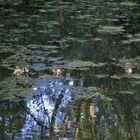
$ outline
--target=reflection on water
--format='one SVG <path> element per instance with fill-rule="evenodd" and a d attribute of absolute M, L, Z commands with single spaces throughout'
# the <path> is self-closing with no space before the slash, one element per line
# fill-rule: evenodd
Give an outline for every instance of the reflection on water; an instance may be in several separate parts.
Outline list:
<path fill-rule="evenodd" d="M 98 139 L 111 140 L 113 139 L 128 140 L 129 137 L 132 140 L 136 140 L 139 136 L 139 119 L 140 115 L 138 109 L 139 111 L 139 103 L 134 99 L 132 95 L 126 96 L 128 97 L 118 94 L 116 98 L 118 100 L 111 101 L 107 101 L 99 98 L 95 98 L 86 100 L 83 99 L 78 101 L 73 100 L 72 89 L 74 85 L 74 80 L 69 77 L 64 78 L 56 79 L 53 80 L 45 79 L 37 79 L 34 83 L 31 94 L 28 98 L 26 102 L 16 103 L 1 103 L 0 112 L 0 128 L 1 126 L 0 132 L 2 139 L 24 140 L 28 139 L 32 140 L 37 139 L 46 139 L 44 138 L 57 139 L 73 140 L 85 139 L 94 140 L 92 139 L 100 140 Z"/>
<path fill-rule="evenodd" d="M 66 78 L 67 79 L 63 79 L 57 80 L 59 79 L 49 81 L 45 80 L 40 80 L 38 84 L 34 85 L 33 90 L 33 92 L 27 100 L 26 111 L 27 111 L 24 120 L 23 128 L 22 128 L 17 136 L 14 136 L 14 139 L 32 138 L 34 134 L 39 135 L 50 136 L 51 133 L 56 132 L 54 133 L 59 133 L 63 130 L 60 129 L 66 129 L 68 134 L 72 131 L 71 128 L 71 123 L 68 116 L 66 115 L 69 113 L 69 109 L 72 99 L 70 88 L 72 88 L 74 82 L 70 79 Z"/>

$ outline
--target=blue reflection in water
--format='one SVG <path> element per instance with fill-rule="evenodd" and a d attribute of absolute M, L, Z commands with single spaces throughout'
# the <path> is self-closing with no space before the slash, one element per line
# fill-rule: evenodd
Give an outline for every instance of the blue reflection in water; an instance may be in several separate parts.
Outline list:
<path fill-rule="evenodd" d="M 41 135 L 50 136 L 50 132 L 52 127 L 53 127 L 53 131 L 58 132 L 64 122 L 67 111 L 70 104 L 72 100 L 71 92 L 70 90 L 74 83 L 72 79 L 68 78 L 63 78 L 65 79 L 46 80 L 39 80 L 37 81 L 32 93 L 28 99 L 27 100 L 27 113 L 25 119 L 25 121 L 23 127 L 20 131 L 19 136 L 17 136 L 13 139 L 19 139 L 29 138 L 33 136 L 31 135 Z M 71 129 L 71 125 L 70 122 L 68 122 L 66 127 L 68 128 L 66 129 Z M 43 132 L 42 130 L 43 127 Z"/>

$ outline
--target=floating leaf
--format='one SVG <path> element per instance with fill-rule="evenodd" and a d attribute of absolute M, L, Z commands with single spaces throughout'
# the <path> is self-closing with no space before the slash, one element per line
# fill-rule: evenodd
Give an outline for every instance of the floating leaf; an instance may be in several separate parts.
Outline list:
<path fill-rule="evenodd" d="M 138 4 L 133 2 L 121 2 L 121 5 L 128 6 L 138 6 Z"/>
<path fill-rule="evenodd" d="M 111 33 L 115 34 L 116 33 L 120 33 L 125 31 L 123 27 L 124 26 L 100 26 L 98 31 L 101 32 L 107 33 Z"/>
<path fill-rule="evenodd" d="M 130 43 L 140 43 L 140 38 L 132 38 L 128 40 Z"/>
<path fill-rule="evenodd" d="M 92 15 L 80 15 L 76 18 L 80 20 L 91 18 L 92 18 Z"/>
<path fill-rule="evenodd" d="M 39 9 L 38 11 L 42 13 L 48 12 L 44 9 Z"/>
<path fill-rule="evenodd" d="M 132 74 L 130 75 L 125 75 L 122 77 L 132 78 L 130 79 L 135 79 L 139 80 L 140 78 L 140 74 Z"/>
<path fill-rule="evenodd" d="M 40 71 L 48 69 L 46 68 L 48 67 L 44 64 L 42 63 L 36 63 L 32 65 L 31 68 L 32 69 L 36 71 Z"/>
<path fill-rule="evenodd" d="M 120 76 L 116 75 L 112 75 L 111 77 L 112 79 L 116 79 L 120 80 L 122 78 Z"/>
<path fill-rule="evenodd" d="M 85 68 L 95 66 L 97 66 L 97 64 L 95 64 L 89 61 L 75 60 L 65 65 L 66 68 L 69 69 L 74 69 Z"/>
<path fill-rule="evenodd" d="M 0 24 L 0 28 L 4 27 L 4 24 Z"/>
<path fill-rule="evenodd" d="M 45 50 L 54 49 L 58 49 L 58 46 L 52 45 L 45 45 L 35 44 L 31 44 L 27 46 L 28 48 L 33 49 L 41 49 Z"/>
<path fill-rule="evenodd" d="M 99 78 L 105 78 L 109 76 L 110 75 L 102 74 L 97 74 L 96 77 Z"/>
<path fill-rule="evenodd" d="M 133 95 L 134 93 L 134 91 L 121 91 L 118 93 L 124 94 L 128 94 Z"/>

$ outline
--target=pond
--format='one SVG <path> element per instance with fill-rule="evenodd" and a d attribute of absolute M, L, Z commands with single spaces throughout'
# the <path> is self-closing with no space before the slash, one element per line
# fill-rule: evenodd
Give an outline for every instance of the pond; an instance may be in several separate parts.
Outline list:
<path fill-rule="evenodd" d="M 126 0 L 68 0 L 35 0 L 5 1 L 1 0 L 0 3 L 0 92 L 0 136 L 2 140 L 43 140 L 47 139 L 52 140 L 127 140 L 136 140 L 140 139 L 140 45 L 140 4 L 139 0 Z"/>

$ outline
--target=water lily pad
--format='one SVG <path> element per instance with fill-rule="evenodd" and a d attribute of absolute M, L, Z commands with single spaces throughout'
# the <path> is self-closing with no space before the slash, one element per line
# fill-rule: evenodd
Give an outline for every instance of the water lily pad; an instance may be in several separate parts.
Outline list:
<path fill-rule="evenodd" d="M 140 80 L 140 74 L 133 74 L 129 75 L 125 75 L 123 76 L 131 79 L 135 79 Z"/>
<path fill-rule="evenodd" d="M 40 71 L 48 69 L 46 68 L 48 67 L 44 64 L 42 63 L 36 63 L 32 65 L 31 68 L 32 69 L 36 71 Z"/>
<path fill-rule="evenodd" d="M 132 2 L 122 2 L 119 4 L 126 6 L 137 6 L 139 4 Z"/>
<path fill-rule="evenodd" d="M 62 59 L 62 57 L 49 57 L 48 60 L 48 62 L 56 62 Z"/>
<path fill-rule="evenodd" d="M 39 9 L 38 11 L 42 13 L 48 12 L 44 9 Z"/>
<path fill-rule="evenodd" d="M 0 24 L 0 28 L 4 27 L 4 24 Z"/>
<path fill-rule="evenodd" d="M 86 68 L 94 66 L 97 66 L 97 64 L 95 64 L 89 61 L 75 60 L 65 65 L 66 68 L 69 69 L 73 69 Z"/>
<path fill-rule="evenodd" d="M 47 50 L 52 49 L 57 49 L 58 47 L 59 46 L 51 45 L 45 45 L 33 44 L 29 44 L 31 45 L 26 46 L 31 49 L 36 49 L 34 50 L 39 49 Z"/>
<path fill-rule="evenodd" d="M 32 15 L 29 17 L 35 18 L 39 18 L 41 16 L 37 15 Z"/>
<path fill-rule="evenodd" d="M 120 76 L 116 75 L 112 75 L 111 78 L 114 79 L 120 80 L 122 78 Z"/>
<path fill-rule="evenodd" d="M 140 33 L 136 33 L 135 35 L 136 37 L 140 37 Z"/>
<path fill-rule="evenodd" d="M 140 43 L 140 38 L 132 38 L 128 40 L 130 43 Z"/>
<path fill-rule="evenodd" d="M 124 94 L 128 94 L 133 95 L 135 93 L 132 91 L 121 91 L 118 93 Z"/>
<path fill-rule="evenodd" d="M 131 84 L 134 86 L 140 86 L 140 80 L 136 81 L 131 81 Z"/>
<path fill-rule="evenodd" d="M 96 77 L 100 79 L 101 78 L 105 78 L 109 76 L 110 75 L 104 74 L 97 74 Z"/>
<path fill-rule="evenodd" d="M 80 20 L 81 20 L 85 19 L 90 18 L 93 16 L 91 15 L 80 15 L 76 18 Z"/>
<path fill-rule="evenodd" d="M 131 44 L 131 42 L 127 40 L 123 40 L 122 43 L 125 44 Z"/>
<path fill-rule="evenodd" d="M 46 34 L 47 34 L 51 31 L 47 30 L 40 30 L 37 32 L 43 34 L 41 33 Z"/>
<path fill-rule="evenodd" d="M 125 31 L 123 27 L 124 26 L 100 26 L 98 30 L 100 32 L 106 33 L 110 33 L 114 34 L 117 33 L 121 33 Z"/>
<path fill-rule="evenodd" d="M 117 22 L 118 21 L 117 17 L 116 19 L 108 18 L 104 20 L 106 21 Z"/>

